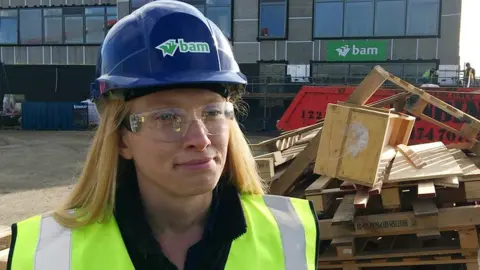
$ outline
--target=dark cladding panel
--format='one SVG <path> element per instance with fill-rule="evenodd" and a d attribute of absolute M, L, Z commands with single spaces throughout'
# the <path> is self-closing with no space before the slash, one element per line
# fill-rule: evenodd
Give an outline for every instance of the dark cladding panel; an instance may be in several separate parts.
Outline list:
<path fill-rule="evenodd" d="M 6 76 L 0 77 L 0 96 L 6 93 L 13 94 L 24 94 L 27 101 L 60 102 L 75 102 L 82 101 L 88 98 L 90 94 L 89 86 L 94 77 L 94 66 L 81 65 L 77 66 L 23 65 L 4 65 Z"/>

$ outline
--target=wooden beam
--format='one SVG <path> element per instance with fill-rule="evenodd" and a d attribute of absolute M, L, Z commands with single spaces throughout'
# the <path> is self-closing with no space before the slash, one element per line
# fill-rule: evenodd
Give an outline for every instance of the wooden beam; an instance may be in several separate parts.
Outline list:
<path fill-rule="evenodd" d="M 425 229 L 415 222 L 415 214 L 412 212 L 401 212 L 395 213 L 375 215 L 365 216 L 358 216 L 354 218 L 354 229 L 348 226 L 335 226 L 331 224 L 332 220 L 328 219 L 319 221 L 320 231 L 320 240 L 328 240 L 339 237 L 346 236 L 366 237 L 371 236 L 391 235 L 414 234 Z M 438 209 L 438 222 L 436 228 L 440 231 L 459 229 L 463 227 L 474 226 L 480 223 L 480 207 L 472 206 L 463 206 L 465 207 L 444 208 Z"/>

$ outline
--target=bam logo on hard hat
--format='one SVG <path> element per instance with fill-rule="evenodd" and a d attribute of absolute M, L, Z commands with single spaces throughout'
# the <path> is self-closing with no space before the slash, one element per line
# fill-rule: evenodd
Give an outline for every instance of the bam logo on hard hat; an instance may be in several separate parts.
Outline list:
<path fill-rule="evenodd" d="M 170 39 L 155 47 L 155 48 L 162 51 L 163 57 L 167 56 L 174 56 L 177 51 L 180 53 L 210 53 L 210 48 L 208 43 L 204 42 L 187 42 L 182 39 Z"/>
<path fill-rule="evenodd" d="M 339 56 L 345 57 L 347 56 L 350 51 L 352 55 L 378 55 L 378 48 L 372 47 L 358 47 L 355 45 L 353 45 L 351 49 L 349 46 L 350 45 L 345 45 L 341 47 L 336 49 L 337 53 L 338 51 Z"/>

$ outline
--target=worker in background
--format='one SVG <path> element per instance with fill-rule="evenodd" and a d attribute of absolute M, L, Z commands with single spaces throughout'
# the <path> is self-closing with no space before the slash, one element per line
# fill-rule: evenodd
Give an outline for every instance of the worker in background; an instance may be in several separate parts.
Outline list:
<path fill-rule="evenodd" d="M 79 181 L 64 204 L 52 213 L 32 217 L 13 225 L 8 270 L 150 270 L 154 269 L 213 270 L 312 270 L 317 269 L 318 239 L 318 223 L 312 204 L 306 200 L 277 196 L 265 195 L 265 186 L 257 172 L 254 158 L 235 118 L 236 107 L 246 86 L 246 78 L 240 71 L 228 40 L 217 26 L 193 6 L 180 1 L 164 0 L 149 3 L 117 22 L 107 35 L 102 48 L 100 75 L 96 80 L 94 90 L 98 90 L 95 100 L 101 114 L 101 120 L 85 162 Z"/>
<path fill-rule="evenodd" d="M 475 69 L 471 67 L 470 63 L 468 61 L 466 64 L 466 68 L 464 72 L 464 82 L 465 86 L 469 87 L 475 85 Z"/>
<path fill-rule="evenodd" d="M 422 84 L 434 84 L 434 80 L 435 78 L 436 72 L 435 68 L 431 68 L 427 70 L 426 70 L 422 76 Z"/>

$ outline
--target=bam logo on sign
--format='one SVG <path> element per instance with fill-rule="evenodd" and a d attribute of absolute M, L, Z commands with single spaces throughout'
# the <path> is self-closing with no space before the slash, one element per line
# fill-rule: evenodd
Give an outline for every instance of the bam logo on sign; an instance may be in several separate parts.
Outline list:
<path fill-rule="evenodd" d="M 348 45 L 344 45 L 341 47 L 336 49 L 336 50 L 341 57 L 346 57 L 350 51 L 352 55 L 370 55 L 374 56 L 378 55 L 378 48 L 372 47 L 358 47 L 354 44 L 351 49 Z"/>
<path fill-rule="evenodd" d="M 210 48 L 208 43 L 204 42 L 187 42 L 182 39 L 169 39 L 156 47 L 154 47 L 162 52 L 163 57 L 169 56 L 173 57 L 177 52 L 180 53 L 210 53 Z"/>
<path fill-rule="evenodd" d="M 381 40 L 376 40 L 372 41 L 327 41 L 327 51 L 326 60 L 329 61 L 385 61 L 387 58 L 387 41 Z"/>

